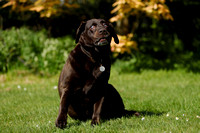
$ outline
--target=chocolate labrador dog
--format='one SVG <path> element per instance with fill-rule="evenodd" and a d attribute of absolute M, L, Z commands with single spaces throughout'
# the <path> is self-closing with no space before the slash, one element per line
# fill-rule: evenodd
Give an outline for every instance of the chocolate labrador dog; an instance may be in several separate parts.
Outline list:
<path fill-rule="evenodd" d="M 133 114 L 136 112 L 126 111 L 122 99 L 119 94 L 116 90 L 112 85 L 108 84 L 110 73 L 111 64 L 110 57 L 110 43 L 113 36 L 115 43 L 119 43 L 118 38 L 111 24 L 103 19 L 91 19 L 86 22 L 82 22 L 80 26 L 77 31 L 76 46 L 69 55 L 60 75 L 58 86 L 59 93 L 60 97 L 60 102 L 59 113 L 56 122 L 56 126 L 60 128 L 65 128 L 67 123 L 67 114 L 71 117 L 75 119 L 83 120 L 92 119 L 91 125 L 99 124 L 100 120 L 100 115 L 102 119 L 103 118 L 108 119 L 116 117 L 120 117 L 129 113 Z"/>

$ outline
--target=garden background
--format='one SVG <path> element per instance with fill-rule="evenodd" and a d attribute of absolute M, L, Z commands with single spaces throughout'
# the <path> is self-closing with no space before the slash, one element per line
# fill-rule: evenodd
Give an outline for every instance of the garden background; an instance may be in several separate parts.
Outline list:
<path fill-rule="evenodd" d="M 76 33 L 76 31 L 81 21 L 93 18 L 102 18 L 112 21 L 120 38 L 120 45 L 117 46 L 113 44 L 112 46 L 113 56 L 112 54 L 113 63 L 123 61 L 125 61 L 121 67 L 124 71 L 140 71 L 144 69 L 167 69 L 165 70 L 182 68 L 189 71 L 200 72 L 200 14 L 198 13 L 200 5 L 200 2 L 194 0 L 190 1 L 186 0 L 152 0 L 148 1 L 132 0 L 120 0 L 116 1 L 110 0 L 72 0 L 68 1 L 56 0 L 53 1 L 49 0 L 45 1 L 41 0 L 34 1 L 24 0 L 0 0 L 0 8 L 0 72 L 6 72 L 14 67 L 22 67 L 37 72 L 41 72 L 45 71 L 51 73 L 61 69 L 63 61 L 65 61 L 68 54 L 75 45 L 74 40 Z"/>
<path fill-rule="evenodd" d="M 199 110 L 200 92 L 199 74 L 200 70 L 200 16 L 199 12 L 200 6 L 200 1 L 194 0 L 0 0 L 0 102 L 0 132 L 63 132 L 54 126 L 54 122 L 56 118 L 59 104 L 59 97 L 56 88 L 59 74 L 67 58 L 70 51 L 76 46 L 75 42 L 76 30 L 81 22 L 93 18 L 103 18 L 111 22 L 114 26 L 120 40 L 119 46 L 111 42 L 112 58 L 112 69 L 110 82 L 115 86 L 120 93 L 124 101 L 126 108 L 138 110 L 142 114 L 140 118 L 132 117 L 103 121 L 101 125 L 93 128 L 89 126 L 89 120 L 85 123 L 69 119 L 68 123 L 70 123 L 66 130 L 70 132 L 153 132 L 200 132 L 200 114 Z"/>

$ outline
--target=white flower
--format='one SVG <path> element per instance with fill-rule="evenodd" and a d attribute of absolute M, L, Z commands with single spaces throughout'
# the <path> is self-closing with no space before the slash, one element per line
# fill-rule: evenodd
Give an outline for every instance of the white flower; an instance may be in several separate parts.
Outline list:
<path fill-rule="evenodd" d="M 143 117 L 142 117 L 141 121 L 142 119 L 142 121 L 146 119 Z"/>
<path fill-rule="evenodd" d="M 185 114 L 182 115 L 185 116 Z"/>
<path fill-rule="evenodd" d="M 35 63 L 36 62 L 38 61 L 38 57 L 36 55 L 34 58 Z"/>
<path fill-rule="evenodd" d="M 179 120 L 178 116 L 177 118 L 176 116 L 176 120 Z"/>
<path fill-rule="evenodd" d="M 51 121 L 48 122 L 51 123 Z"/>
<path fill-rule="evenodd" d="M 39 126 L 40 125 L 36 125 L 37 129 Z"/>
<path fill-rule="evenodd" d="M 187 117 L 186 121 L 188 122 L 189 120 Z"/>
<path fill-rule="evenodd" d="M 57 86 L 54 86 L 53 89 L 57 89 Z"/>
<path fill-rule="evenodd" d="M 48 61 L 45 60 L 44 63 L 45 68 L 48 64 Z"/>
<path fill-rule="evenodd" d="M 2 83 L 1 86 L 4 87 L 6 85 Z"/>
<path fill-rule="evenodd" d="M 169 114 L 169 113 L 167 113 L 166 115 L 168 118 Z"/>
<path fill-rule="evenodd" d="M 196 115 L 198 116 L 195 117 L 200 118 L 200 116 Z"/>
<path fill-rule="evenodd" d="M 24 88 L 24 91 L 28 90 L 26 89 L 28 88 Z"/>
<path fill-rule="evenodd" d="M 19 89 L 22 87 L 19 85 L 16 87 Z"/>

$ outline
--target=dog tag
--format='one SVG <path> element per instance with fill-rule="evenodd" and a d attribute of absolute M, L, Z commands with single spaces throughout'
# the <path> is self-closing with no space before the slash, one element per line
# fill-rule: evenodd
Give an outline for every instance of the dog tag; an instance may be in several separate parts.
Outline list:
<path fill-rule="evenodd" d="M 100 69 L 101 72 L 104 72 L 105 71 L 105 67 L 101 65 L 99 69 Z"/>

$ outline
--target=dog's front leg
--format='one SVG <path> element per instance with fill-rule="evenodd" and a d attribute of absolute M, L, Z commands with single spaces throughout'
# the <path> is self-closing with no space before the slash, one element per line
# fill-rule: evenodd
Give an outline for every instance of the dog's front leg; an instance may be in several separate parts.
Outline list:
<path fill-rule="evenodd" d="M 96 125 L 100 123 L 100 115 L 102 107 L 103 101 L 104 101 L 104 97 L 101 98 L 101 99 L 94 104 L 93 114 L 92 119 L 91 125 Z"/>
<path fill-rule="evenodd" d="M 69 90 L 66 90 L 62 93 L 61 98 L 59 110 L 59 112 L 55 125 L 56 123 L 56 126 L 62 129 L 66 127 L 67 121 L 67 117 L 68 107 L 70 103 L 70 94 Z"/>

